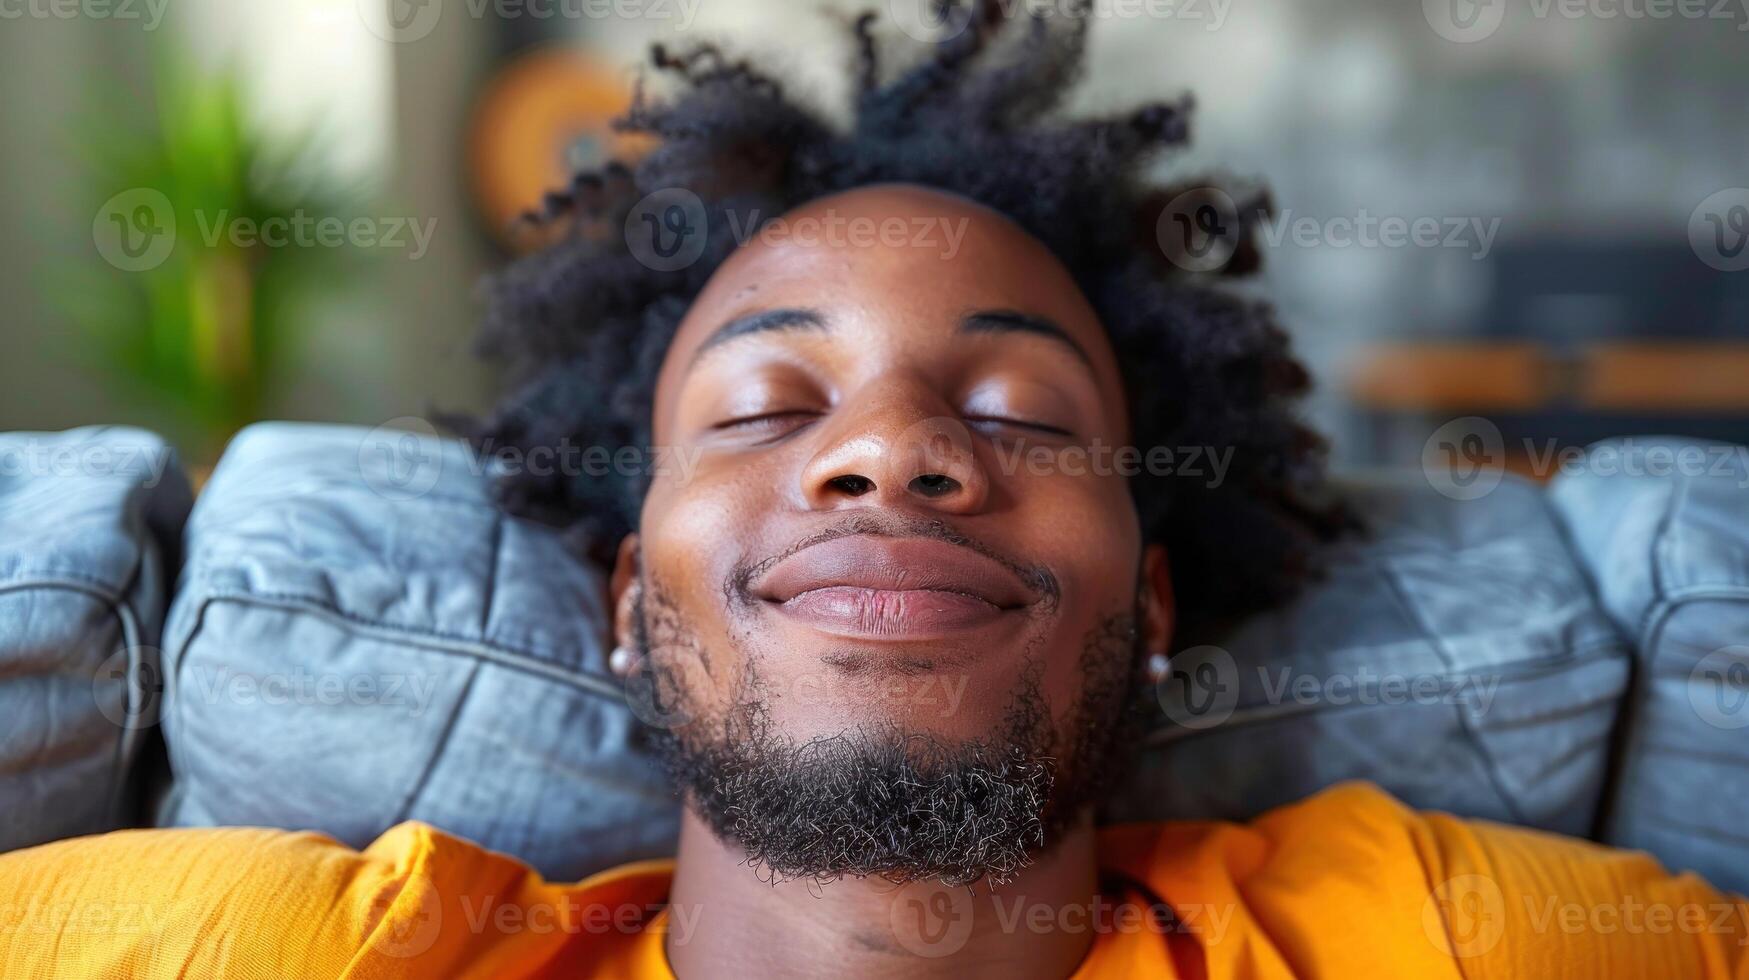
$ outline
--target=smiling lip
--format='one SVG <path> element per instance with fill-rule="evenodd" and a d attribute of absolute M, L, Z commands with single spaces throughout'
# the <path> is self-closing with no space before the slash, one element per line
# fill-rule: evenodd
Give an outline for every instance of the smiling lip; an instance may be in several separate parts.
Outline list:
<path fill-rule="evenodd" d="M 932 539 L 847 535 L 804 548 L 780 562 L 753 584 L 753 592 L 785 614 L 827 633 L 868 639 L 927 640 L 986 627 L 1031 604 L 1038 597 L 1013 571 L 996 561 L 966 547 Z"/>

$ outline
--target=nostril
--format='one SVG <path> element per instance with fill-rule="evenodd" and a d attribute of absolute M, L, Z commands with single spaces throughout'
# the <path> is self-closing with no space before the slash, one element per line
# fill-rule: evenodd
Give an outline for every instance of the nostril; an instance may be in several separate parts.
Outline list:
<path fill-rule="evenodd" d="M 943 474 L 922 474 L 911 481 L 910 488 L 913 492 L 926 497 L 938 497 L 950 494 L 959 489 L 961 485 L 959 481 Z"/>
<path fill-rule="evenodd" d="M 858 475 L 850 474 L 835 477 L 827 481 L 828 485 L 850 496 L 861 496 L 873 490 L 875 486 L 871 479 Z"/>

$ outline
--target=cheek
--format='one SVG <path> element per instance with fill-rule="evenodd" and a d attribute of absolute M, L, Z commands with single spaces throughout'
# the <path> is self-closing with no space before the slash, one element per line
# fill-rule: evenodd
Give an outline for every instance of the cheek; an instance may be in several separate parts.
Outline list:
<path fill-rule="evenodd" d="M 1122 476 L 1052 476 L 1031 481 L 1023 507 L 1026 525 L 1035 529 L 1028 547 L 1057 573 L 1061 589 L 1058 634 L 1045 667 L 1044 687 L 1059 720 L 1078 703 L 1086 679 L 1082 657 L 1092 642 L 1100 646 L 1099 655 L 1122 659 L 1131 656 L 1132 645 L 1121 637 L 1134 610 L 1142 545 L 1139 524 L 1127 481 Z"/>
<path fill-rule="evenodd" d="M 660 585 L 709 649 L 722 647 L 729 631 L 729 613 L 724 590 L 739 561 L 759 553 L 758 544 L 763 525 L 782 507 L 769 472 L 749 472 L 749 468 L 714 467 L 702 463 L 682 476 L 660 476 L 652 482 L 640 515 L 640 544 L 644 573 Z"/>
<path fill-rule="evenodd" d="M 1128 480 L 1122 476 L 1055 472 L 1040 476 L 1025 476 L 1014 481 L 1013 499 L 1022 519 L 1017 522 L 1028 529 L 1027 551 L 1052 566 L 1062 580 L 1066 601 L 1074 588 L 1076 601 L 1109 609 L 1130 602 L 1134 596 L 1134 580 L 1142 549 L 1139 520 L 1130 493 Z"/>

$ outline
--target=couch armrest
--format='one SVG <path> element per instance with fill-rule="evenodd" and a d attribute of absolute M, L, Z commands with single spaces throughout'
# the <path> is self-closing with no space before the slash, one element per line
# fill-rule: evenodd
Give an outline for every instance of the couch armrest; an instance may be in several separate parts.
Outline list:
<path fill-rule="evenodd" d="M 133 766 L 156 729 L 160 675 L 158 646 L 181 525 L 191 505 L 191 493 L 170 446 L 150 433 L 128 428 L 87 428 L 58 433 L 0 434 L 0 812 L 0 851 L 135 824 L 141 806 Z"/>
<path fill-rule="evenodd" d="M 1612 844 L 1651 850 L 1670 866 L 1699 871 L 1719 886 L 1749 892 L 1749 833 L 1742 816 L 1749 811 L 1749 447 L 1681 439 L 1632 437 L 1599 442 L 1565 467 L 1551 488 L 1551 498 L 1610 616 L 1635 645 L 1635 674 L 1618 739 L 1619 758 L 1603 836 Z"/>

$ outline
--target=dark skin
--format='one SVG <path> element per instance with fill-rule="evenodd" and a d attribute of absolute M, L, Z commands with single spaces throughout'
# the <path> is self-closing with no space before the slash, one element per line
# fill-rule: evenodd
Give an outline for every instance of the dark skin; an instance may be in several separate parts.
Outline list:
<path fill-rule="evenodd" d="M 922 733 L 948 741 L 986 736 L 1001 720 L 1023 670 L 1033 670 L 1055 720 L 1064 720 L 1080 693 L 1086 636 L 1114 617 L 1130 617 L 1143 651 L 1165 651 L 1172 627 L 1172 597 L 1163 548 L 1143 542 L 1124 476 L 1067 465 L 1012 465 L 1015 447 L 1046 447 L 1057 461 L 1066 448 L 1127 443 L 1127 413 L 1114 353 L 1097 318 L 1063 266 L 1038 242 L 1000 214 L 951 195 L 908 185 L 878 185 L 815 201 L 787 216 L 796 238 L 755 237 L 727 260 L 690 308 L 662 365 L 653 409 L 654 441 L 693 461 L 686 473 L 657 473 L 644 502 L 639 533 L 625 539 L 612 580 L 618 644 L 635 650 L 634 612 L 639 589 L 657 588 L 696 635 L 677 670 L 699 717 L 734 698 L 742 667 L 756 659 L 773 728 L 798 741 L 872 730 Z M 936 881 L 897 886 L 879 877 L 771 884 L 690 812 L 683 820 L 672 902 L 703 909 L 688 943 L 667 948 L 678 975 L 1067 976 L 1088 952 L 1089 932 L 1000 930 L 992 916 L 977 916 L 974 934 L 950 955 L 921 958 L 894 933 L 894 902 L 940 891 Z M 1058 907 L 1091 901 L 1097 882 L 1092 818 L 1085 814 L 995 894 Z M 930 222 L 928 241 L 825 243 L 800 238 L 806 219 Z M 965 544 L 914 533 L 921 524 L 949 527 Z M 964 237 L 949 256 L 946 228 Z"/>

